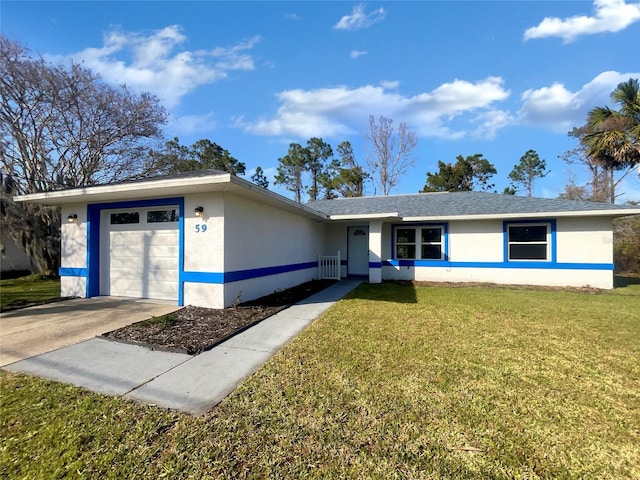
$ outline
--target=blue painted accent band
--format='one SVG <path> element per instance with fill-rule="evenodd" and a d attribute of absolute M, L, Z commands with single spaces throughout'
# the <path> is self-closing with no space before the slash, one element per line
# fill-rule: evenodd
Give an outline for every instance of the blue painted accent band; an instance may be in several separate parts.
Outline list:
<path fill-rule="evenodd" d="M 220 272 L 200 272 L 186 271 L 182 273 L 181 281 L 184 282 L 204 283 L 215 284 L 224 284 L 224 274 Z"/>
<path fill-rule="evenodd" d="M 437 261 L 415 260 L 387 260 L 382 263 L 386 266 L 428 267 L 453 268 L 496 268 L 519 269 L 536 269 L 565 270 L 614 270 L 614 264 L 606 263 L 565 263 L 543 262 L 529 262 L 525 261 L 521 262 L 512 261 L 508 262 L 453 262 Z"/>
<path fill-rule="evenodd" d="M 76 267 L 59 267 L 59 276 L 67 276 L 84 277 L 88 277 L 88 269 L 83 267 L 78 268 Z"/>
<path fill-rule="evenodd" d="M 370 267 L 368 268 L 382 268 L 383 264 L 383 262 L 369 262 L 368 266 Z"/>
<path fill-rule="evenodd" d="M 284 273 L 313 268 L 317 268 L 317 261 L 302 263 L 252 269 L 229 272 L 183 272 L 182 280 L 186 282 L 217 284 L 223 284 Z"/>
<path fill-rule="evenodd" d="M 317 268 L 317 261 L 309 262 L 269 267 L 228 272 L 224 272 L 224 283 L 228 283 L 255 278 L 302 270 L 312 268 Z"/>

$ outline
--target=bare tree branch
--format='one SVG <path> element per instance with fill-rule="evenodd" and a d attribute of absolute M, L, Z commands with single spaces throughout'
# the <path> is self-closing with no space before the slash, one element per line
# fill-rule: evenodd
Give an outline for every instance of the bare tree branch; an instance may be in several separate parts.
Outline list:
<path fill-rule="evenodd" d="M 381 116 L 377 125 L 373 114 L 369 118 L 369 132 L 364 136 L 369 146 L 369 154 L 366 159 L 368 173 L 374 184 L 374 195 L 379 187 L 383 195 L 389 195 L 390 191 L 399 183 L 400 179 L 416 162 L 411 153 L 417 144 L 415 132 L 409 130 L 404 122 L 399 124 L 397 133 L 395 133 L 392 124 L 394 120 Z"/>

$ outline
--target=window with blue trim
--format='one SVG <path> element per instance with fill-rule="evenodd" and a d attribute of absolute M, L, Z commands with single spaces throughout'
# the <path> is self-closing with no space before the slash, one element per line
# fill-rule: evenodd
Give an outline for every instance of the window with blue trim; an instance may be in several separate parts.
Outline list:
<path fill-rule="evenodd" d="M 443 226 L 431 226 L 401 227 L 395 229 L 395 259 L 403 259 L 442 260 L 444 257 L 444 247 Z"/>
<path fill-rule="evenodd" d="M 550 239 L 550 223 L 512 223 L 507 226 L 507 243 L 508 261 L 550 261 L 551 242 Z"/>

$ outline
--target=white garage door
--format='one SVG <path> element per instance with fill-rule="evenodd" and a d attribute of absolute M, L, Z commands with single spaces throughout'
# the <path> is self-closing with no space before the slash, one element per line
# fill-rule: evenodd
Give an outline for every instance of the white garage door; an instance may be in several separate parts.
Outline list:
<path fill-rule="evenodd" d="M 179 258 L 178 235 L 178 207 L 164 207 L 107 211 L 102 213 L 102 222 L 101 295 L 108 295 L 178 301 L 178 262 Z"/>

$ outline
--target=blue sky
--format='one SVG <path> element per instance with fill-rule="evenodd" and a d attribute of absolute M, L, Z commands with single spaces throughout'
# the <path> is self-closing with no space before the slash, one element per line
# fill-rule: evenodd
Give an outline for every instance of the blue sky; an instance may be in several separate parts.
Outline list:
<path fill-rule="evenodd" d="M 335 148 L 341 141 L 350 140 L 359 162 L 365 163 L 368 115 L 385 116 L 416 131 L 415 165 L 390 193 L 415 193 L 424 186 L 427 171 L 437 171 L 437 161 L 454 162 L 457 155 L 483 154 L 499 170 L 494 180 L 498 192 L 509 184 L 507 175 L 527 150 L 535 149 L 552 172 L 535 184 L 535 196 L 556 197 L 573 174 L 578 184 L 587 178 L 579 168 L 568 166 L 557 157 L 576 144 L 565 134 L 574 126 L 584 125 L 587 112 L 595 106 L 610 105 L 609 95 L 619 82 L 640 77 L 640 2 L 617 0 L 574 1 L 318 2 L 218 2 L 94 1 L 44 2 L 3 0 L 0 6 L 1 33 L 53 61 L 63 63 L 73 59 L 101 74 L 106 81 L 157 94 L 171 116 L 165 131 L 168 139 L 177 136 L 185 146 L 205 137 L 217 143 L 247 165 L 247 179 L 258 164 L 272 177 L 290 142 L 305 144 L 310 137 L 321 137 Z M 640 200 L 640 181 L 634 173 L 620 189 L 624 199 Z M 271 188 L 288 196 L 286 190 Z"/>

